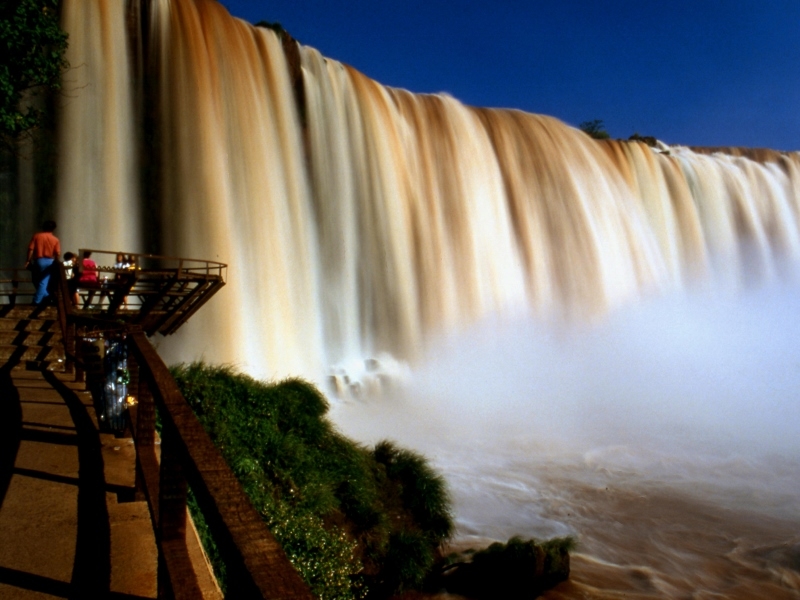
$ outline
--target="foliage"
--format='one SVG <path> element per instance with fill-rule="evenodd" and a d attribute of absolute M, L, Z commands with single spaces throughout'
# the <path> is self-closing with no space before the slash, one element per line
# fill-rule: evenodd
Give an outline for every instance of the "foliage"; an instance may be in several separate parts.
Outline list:
<path fill-rule="evenodd" d="M 601 140 L 610 138 L 610 136 L 604 127 L 603 120 L 596 119 L 596 120 L 582 122 L 579 126 L 579 129 L 591 137 L 595 139 Z"/>
<path fill-rule="evenodd" d="M 441 578 L 441 584 L 450 592 L 467 594 L 475 598 L 518 597 L 535 597 L 544 590 L 569 577 L 569 554 L 575 547 L 575 539 L 569 536 L 542 542 L 513 537 L 506 544 L 494 543 L 484 550 L 448 557 L 449 566 L 445 568 L 445 576 Z"/>
<path fill-rule="evenodd" d="M 372 454 L 379 468 L 379 480 L 383 491 L 382 502 L 389 515 L 391 524 L 402 525 L 402 530 L 391 532 L 382 572 L 372 585 L 379 596 L 387 596 L 394 592 L 421 588 L 433 568 L 438 557 L 434 550 L 441 542 L 452 535 L 453 525 L 444 479 L 433 471 L 422 456 L 408 450 L 399 448 L 391 442 L 384 441 L 377 444 Z"/>
<path fill-rule="evenodd" d="M 262 20 L 254 24 L 256 27 L 260 27 L 272 30 L 282 39 L 286 35 L 288 35 L 288 33 L 282 25 L 278 22 L 271 22 L 264 20 Z"/>
<path fill-rule="evenodd" d="M 653 136 L 643 136 L 636 132 L 627 139 L 630 141 L 638 141 L 646 144 L 651 147 L 657 147 L 657 139 Z"/>
<path fill-rule="evenodd" d="M 433 471 L 422 456 L 410 451 L 398 448 L 392 442 L 384 441 L 376 445 L 373 455 L 378 464 L 382 466 L 388 479 L 397 482 L 399 499 L 426 535 L 431 536 L 431 540 L 446 539 L 452 534 L 452 523 L 448 513 L 448 500 L 444 479 Z"/>
<path fill-rule="evenodd" d="M 61 73 L 68 65 L 63 55 L 67 45 L 67 34 L 60 29 L 58 21 L 58 0 L 6 0 L 0 4 L 0 86 L 0 139 L 5 147 L 11 148 L 18 137 L 38 126 L 42 119 L 42 110 L 23 100 L 44 89 L 59 90 Z"/>
<path fill-rule="evenodd" d="M 173 367 L 173 373 L 183 393 L 289 557 L 317 597 L 328 599 L 382 597 L 403 589 L 419 587 L 433 565 L 441 543 L 452 533 L 453 525 L 444 481 L 418 455 L 383 441 L 372 451 L 341 436 L 325 417 L 328 402 L 312 384 L 293 378 L 269 386 L 226 368 L 194 364 Z"/>
<path fill-rule="evenodd" d="M 211 533 L 195 496 L 189 487 L 187 492 L 187 504 L 199 537 L 209 561 L 213 567 L 218 582 L 223 593 L 226 591 L 227 571 L 224 561 L 223 561 L 216 543 Z"/>
<path fill-rule="evenodd" d="M 494 565 L 510 570 L 516 567 L 520 567 L 542 555 L 544 556 L 544 569 L 559 569 L 561 557 L 568 552 L 575 549 L 575 540 L 571 536 L 556 538 L 540 543 L 533 540 L 524 540 L 518 536 L 514 536 L 506 544 L 494 543 L 485 549 L 474 553 L 472 557 L 472 563 L 476 565 Z"/>

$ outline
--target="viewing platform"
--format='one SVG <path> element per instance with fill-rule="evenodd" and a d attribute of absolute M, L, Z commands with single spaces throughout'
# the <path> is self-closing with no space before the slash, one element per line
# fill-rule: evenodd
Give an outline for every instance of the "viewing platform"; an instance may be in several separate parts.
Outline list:
<path fill-rule="evenodd" d="M 148 336 L 158 333 L 168 335 L 175 332 L 225 284 L 227 265 L 220 262 L 131 253 L 117 253 L 107 251 L 81 249 L 78 254 L 78 264 L 88 251 L 97 266 L 95 283 L 79 281 L 78 266 L 73 285 L 79 300 L 78 305 L 73 305 L 73 313 L 79 309 L 81 315 L 108 318 L 139 326 Z M 124 266 L 117 266 L 117 257 L 121 254 Z"/>
<path fill-rule="evenodd" d="M 30 274 L 20 269 L 0 270 L 0 577 L 0 598 L 109 598 L 127 599 L 154 598 L 217 599 L 223 597 L 203 552 L 187 506 L 187 491 L 191 489 L 228 570 L 228 596 L 238 598 L 311 599 L 309 591 L 179 392 L 167 368 L 148 340 L 146 335 L 173 333 L 225 284 L 226 264 L 128 253 L 134 268 L 121 269 L 99 264 L 97 284 L 71 286 L 60 263 L 53 274 L 52 291 L 55 306 L 33 306 Z M 101 355 L 124 338 L 124 362 L 110 363 L 125 394 L 125 410 L 115 426 L 107 419 L 109 398 L 102 390 L 109 377 L 108 362 Z M 92 251 L 93 257 L 115 256 L 112 252 Z M 156 432 L 156 410 L 162 427 Z"/>

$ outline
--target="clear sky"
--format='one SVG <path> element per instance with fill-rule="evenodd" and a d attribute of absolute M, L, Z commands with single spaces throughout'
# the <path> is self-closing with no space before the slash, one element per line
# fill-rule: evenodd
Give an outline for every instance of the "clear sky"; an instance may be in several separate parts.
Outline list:
<path fill-rule="evenodd" d="M 800 0 L 474 0 L 221 0 L 232 14 L 251 22 L 262 20 L 281 23 L 299 42 L 316 48 L 326 56 L 347 63 L 379 82 L 417 92 L 446 92 L 470 105 L 519 109 L 555 116 L 573 125 L 601 118 L 612 137 L 626 138 L 632 134 L 653 135 L 668 143 L 694 145 L 738 145 L 800 151 Z"/>

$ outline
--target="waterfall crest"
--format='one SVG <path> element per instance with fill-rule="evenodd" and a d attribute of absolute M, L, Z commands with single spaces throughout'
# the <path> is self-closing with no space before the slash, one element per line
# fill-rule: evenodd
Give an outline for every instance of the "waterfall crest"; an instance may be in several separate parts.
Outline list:
<path fill-rule="evenodd" d="M 432 335 L 465 327 L 489 315 L 531 314 L 543 318 L 591 318 L 655 292 L 680 289 L 712 278 L 734 286 L 751 277 L 771 279 L 800 257 L 800 154 L 726 150 L 714 152 L 622 141 L 599 142 L 555 119 L 518 111 L 469 107 L 446 95 L 420 95 L 384 86 L 306 46 L 299 47 L 300 64 L 289 66 L 280 35 L 233 18 L 214 0 L 151 0 L 137 40 L 120 44 L 130 12 L 103 0 L 65 0 L 63 23 L 70 36 L 70 60 L 83 79 L 61 112 L 59 212 L 68 244 L 137 250 L 156 238 L 159 252 L 225 261 L 230 265 L 228 286 L 177 338 L 163 341 L 168 358 L 233 363 L 257 376 L 320 375 L 328 365 L 385 352 L 409 361 L 420 355 Z M 140 128 L 136 102 L 152 123 L 157 157 L 150 163 L 157 199 L 142 200 L 138 184 Z M 145 62 L 137 72 L 130 51 L 139 42 Z M 291 77 L 300 68 L 304 90 L 298 96 Z M 143 232 L 143 219 L 157 230 Z M 142 217 L 154 205 L 158 214 Z"/>

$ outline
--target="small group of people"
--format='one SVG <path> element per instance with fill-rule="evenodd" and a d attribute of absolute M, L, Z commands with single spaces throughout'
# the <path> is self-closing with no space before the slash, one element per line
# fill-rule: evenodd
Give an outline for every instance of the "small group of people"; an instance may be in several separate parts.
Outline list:
<path fill-rule="evenodd" d="M 92 286 L 98 284 L 98 269 L 97 265 L 93 259 L 91 259 L 92 252 L 88 250 L 84 252 L 84 257 L 78 265 L 78 256 L 71 252 L 65 253 L 63 264 L 65 268 L 67 281 L 72 301 L 76 307 L 79 303 L 79 298 L 77 290 L 80 284 Z"/>
<path fill-rule="evenodd" d="M 116 253 L 115 263 L 113 267 L 116 270 L 131 270 L 136 268 L 136 258 L 133 254 L 128 255 L 121 253 Z"/>
<path fill-rule="evenodd" d="M 33 304 L 39 305 L 48 300 L 51 275 L 54 271 L 54 267 L 61 255 L 60 241 L 54 234 L 56 227 L 55 221 L 49 220 L 42 224 L 41 231 L 34 234 L 29 244 L 25 268 L 31 271 L 33 284 L 35 289 Z M 98 266 L 92 258 L 92 252 L 86 249 L 80 262 L 78 256 L 71 252 L 64 253 L 63 261 L 72 301 L 75 306 L 79 305 L 78 287 L 90 287 L 87 305 L 91 303 L 94 292 L 91 288 L 99 286 Z M 135 256 L 117 253 L 114 270 L 130 270 L 136 267 Z"/>

